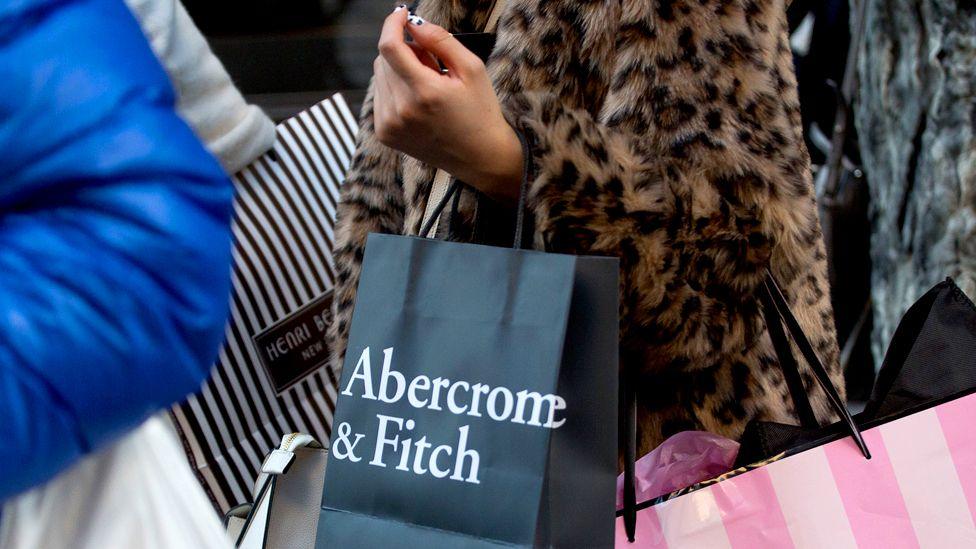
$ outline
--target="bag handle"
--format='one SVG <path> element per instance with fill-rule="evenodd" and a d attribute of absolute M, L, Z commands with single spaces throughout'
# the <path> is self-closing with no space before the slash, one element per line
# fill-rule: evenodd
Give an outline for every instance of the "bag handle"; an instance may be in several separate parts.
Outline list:
<path fill-rule="evenodd" d="M 631 544 L 635 541 L 637 508 L 635 479 L 636 447 L 637 432 L 636 423 L 636 384 L 631 381 L 630 376 L 626 376 L 626 382 L 621 384 L 620 396 L 623 419 L 623 434 L 625 438 L 624 461 L 623 512 L 623 517 L 626 537 Z"/>
<path fill-rule="evenodd" d="M 824 164 L 827 171 L 818 200 L 834 200 L 838 194 L 845 146 L 848 134 L 849 121 L 857 85 L 856 68 L 859 57 L 861 43 L 865 33 L 867 0 L 851 1 L 851 23 L 852 33 L 850 37 L 843 77 L 839 88 L 835 88 L 837 103 L 829 153 Z"/>
<path fill-rule="evenodd" d="M 778 284 L 772 274 L 767 270 L 766 277 L 758 289 L 760 302 L 763 306 L 763 313 L 782 369 L 797 411 L 805 425 L 812 420 L 813 427 L 817 425 L 808 396 L 803 388 L 797 364 L 783 330 L 784 325 L 789 332 L 835 412 L 839 415 L 861 452 L 866 459 L 871 459 L 871 455 L 860 431 L 839 394 L 830 380 L 829 375 L 813 348 L 788 304 Z"/>
<path fill-rule="evenodd" d="M 529 160 L 530 151 L 527 139 L 521 131 L 514 129 L 520 143 L 524 160 L 520 184 L 519 196 L 517 204 L 515 232 L 514 236 L 513 249 L 521 249 L 523 244 L 523 236 L 529 179 L 531 168 Z M 426 220 L 418 235 L 429 239 L 437 229 L 437 223 L 443 211 L 454 197 L 460 191 L 460 181 L 453 179 L 450 185 L 432 210 L 430 218 Z M 431 197 L 435 196 L 432 191 Z"/>
<path fill-rule="evenodd" d="M 295 450 L 305 447 L 322 449 L 323 447 L 315 438 L 308 434 L 295 432 L 283 436 L 280 445 L 269 453 L 262 464 L 261 473 L 256 481 L 257 491 L 254 501 L 247 509 L 247 513 L 235 537 L 234 547 L 240 547 L 263 509 L 271 504 L 269 491 L 273 490 L 277 477 L 286 474 L 296 459 Z M 229 524 L 231 518 L 241 518 L 240 513 L 249 504 L 242 504 L 230 510 L 224 518 L 225 526 Z M 264 544 L 268 543 L 265 538 Z M 266 511 L 263 515 L 267 517 Z"/>
<path fill-rule="evenodd" d="M 777 356 L 788 389 L 801 425 L 806 428 L 813 429 L 820 427 L 800 375 L 798 365 L 791 349 L 789 340 L 775 304 L 764 280 L 758 293 L 758 297 L 762 305 L 767 328 Z"/>
<path fill-rule="evenodd" d="M 496 31 L 498 22 L 503 11 L 507 3 L 507 0 L 495 0 L 492 5 L 488 18 L 484 27 L 483 32 L 490 33 Z"/>

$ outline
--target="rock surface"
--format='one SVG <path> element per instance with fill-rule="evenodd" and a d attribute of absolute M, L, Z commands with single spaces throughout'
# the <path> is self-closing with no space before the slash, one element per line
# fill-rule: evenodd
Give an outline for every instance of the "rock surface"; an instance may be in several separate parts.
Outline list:
<path fill-rule="evenodd" d="M 855 115 L 861 150 L 871 189 L 873 226 L 872 239 L 874 321 L 873 350 L 878 366 L 898 321 L 909 306 L 931 286 L 950 275 L 970 297 L 976 297 L 976 83 L 976 7 L 967 0 L 867 0 L 867 30 L 858 61 L 859 87 Z"/>

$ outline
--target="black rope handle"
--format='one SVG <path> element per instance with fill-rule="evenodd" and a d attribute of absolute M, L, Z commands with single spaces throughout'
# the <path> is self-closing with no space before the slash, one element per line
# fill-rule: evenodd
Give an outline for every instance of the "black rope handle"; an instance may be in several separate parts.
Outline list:
<path fill-rule="evenodd" d="M 526 136 L 520 131 L 515 128 L 515 132 L 520 142 L 523 156 L 523 167 L 519 191 L 519 197 L 517 205 L 516 218 L 516 223 L 513 247 L 515 249 L 521 249 L 522 245 L 523 232 L 529 182 L 531 171 L 531 159 L 530 148 Z"/>
<path fill-rule="evenodd" d="M 626 537 L 631 544 L 635 541 L 637 508 L 635 478 L 636 446 L 637 433 L 636 424 L 636 400 L 635 385 L 628 379 L 621 386 L 620 396 L 624 417 L 623 435 L 626 441 L 624 456 L 623 517 Z"/>
<path fill-rule="evenodd" d="M 781 333 L 783 324 L 789 332 L 804 358 L 810 367 L 818 384 L 825 393 L 833 409 L 841 418 L 851 436 L 866 459 L 871 459 L 871 454 L 860 431 L 839 394 L 830 380 L 829 375 L 803 331 L 772 274 L 767 270 L 767 276 L 758 289 L 760 299 L 763 303 L 765 320 L 772 336 L 774 325 L 778 325 Z M 794 375 L 799 378 L 797 364 L 788 345 L 782 353 L 780 347 L 776 344 L 776 350 L 785 376 Z M 805 391 L 798 395 L 791 389 L 791 395 L 799 412 L 803 402 L 812 409 Z"/>
<path fill-rule="evenodd" d="M 460 183 L 456 178 L 452 178 L 449 188 L 435 208 L 427 221 L 421 229 L 418 235 L 426 238 L 430 238 L 432 229 L 434 224 L 440 217 L 443 211 L 454 195 L 460 188 Z"/>
<path fill-rule="evenodd" d="M 513 245 L 513 249 L 522 249 L 522 244 L 529 180 L 531 173 L 531 158 L 529 145 L 527 139 L 522 132 L 514 130 L 520 142 L 523 158 L 523 163 L 516 214 L 516 222 Z M 435 222 L 439 219 L 452 198 L 460 191 L 461 182 L 452 177 L 450 186 L 433 211 L 430 217 L 418 233 L 421 237 L 431 238 L 431 232 Z M 448 228 L 453 223 L 453 219 L 449 219 Z M 454 208 L 448 214 L 453 218 Z"/>
<path fill-rule="evenodd" d="M 820 427 L 800 375 L 798 365 L 791 349 L 788 337 L 780 320 L 777 309 L 770 293 L 763 287 L 758 293 L 758 297 L 762 306 L 768 331 L 780 364 L 781 369 L 798 417 L 803 427 L 812 429 Z"/>

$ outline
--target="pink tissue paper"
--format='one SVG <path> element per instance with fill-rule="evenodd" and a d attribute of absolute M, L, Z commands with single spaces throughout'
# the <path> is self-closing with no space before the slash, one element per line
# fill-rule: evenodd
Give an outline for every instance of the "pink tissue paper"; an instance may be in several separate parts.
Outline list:
<path fill-rule="evenodd" d="M 703 431 L 684 431 L 673 435 L 656 448 L 636 461 L 635 468 L 635 478 L 636 500 L 639 503 L 709 479 L 731 470 L 739 449 L 739 443 L 729 439 Z M 623 507 L 624 474 L 617 478 L 617 510 Z"/>

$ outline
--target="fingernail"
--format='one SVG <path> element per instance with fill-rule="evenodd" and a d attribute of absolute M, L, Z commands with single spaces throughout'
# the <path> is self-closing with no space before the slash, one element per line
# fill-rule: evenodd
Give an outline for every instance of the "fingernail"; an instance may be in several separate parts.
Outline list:
<path fill-rule="evenodd" d="M 408 21 L 412 24 L 418 26 L 419 26 L 425 23 L 424 19 L 419 16 L 415 15 L 411 15 L 408 17 Z"/>
<path fill-rule="evenodd" d="M 400 11 L 408 7 L 407 6 L 406 4 L 400 4 L 396 6 L 396 8 L 392 11 L 396 12 Z"/>

